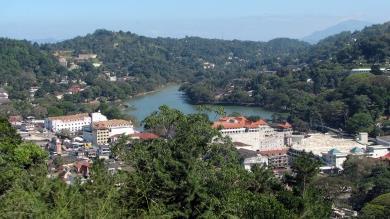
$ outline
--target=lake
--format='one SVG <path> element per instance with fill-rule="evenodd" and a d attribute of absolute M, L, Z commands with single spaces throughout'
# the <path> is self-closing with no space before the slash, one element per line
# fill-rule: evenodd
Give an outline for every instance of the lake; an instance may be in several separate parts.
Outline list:
<path fill-rule="evenodd" d="M 127 104 L 129 107 L 125 112 L 130 115 L 137 120 L 137 127 L 141 121 L 153 112 L 157 110 L 159 106 L 164 105 L 177 109 L 187 114 L 197 112 L 196 105 L 189 104 L 185 99 L 184 93 L 178 90 L 180 86 L 178 84 L 173 86 L 169 86 L 154 92 L 140 96 L 135 97 L 129 100 Z M 266 119 L 271 119 L 273 112 L 264 110 L 261 107 L 245 106 L 219 105 L 224 107 L 225 112 L 229 115 L 230 113 L 237 112 L 243 115 L 248 116 L 254 115 L 259 116 Z M 210 120 L 215 120 L 219 117 L 214 113 L 208 113 Z"/>

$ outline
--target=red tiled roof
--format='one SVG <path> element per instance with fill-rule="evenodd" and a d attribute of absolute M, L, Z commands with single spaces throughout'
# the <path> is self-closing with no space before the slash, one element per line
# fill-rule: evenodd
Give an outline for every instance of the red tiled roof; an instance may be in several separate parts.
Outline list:
<path fill-rule="evenodd" d="M 281 123 L 276 126 L 283 129 L 288 129 L 292 128 L 292 125 L 287 122 L 283 123 Z"/>
<path fill-rule="evenodd" d="M 153 133 L 139 132 L 141 133 L 134 133 L 132 136 L 138 137 L 139 139 L 144 140 L 148 140 L 155 139 L 159 138 L 159 136 Z"/>
<path fill-rule="evenodd" d="M 223 117 L 219 119 L 220 120 L 214 122 L 212 126 L 213 128 L 217 128 L 221 127 L 225 129 L 242 128 L 256 128 L 260 126 L 267 125 L 267 123 L 263 120 L 251 121 L 246 118 L 241 116 L 242 117 Z"/>

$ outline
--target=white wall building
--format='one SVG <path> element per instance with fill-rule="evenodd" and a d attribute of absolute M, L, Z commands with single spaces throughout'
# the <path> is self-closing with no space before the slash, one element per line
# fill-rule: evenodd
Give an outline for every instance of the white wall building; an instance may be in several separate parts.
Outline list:
<path fill-rule="evenodd" d="M 278 132 L 268 125 L 264 120 L 252 121 L 249 120 L 244 117 L 224 117 L 213 123 L 213 128 L 221 128 L 220 131 L 223 136 L 229 136 L 233 142 L 239 142 L 250 146 L 251 147 L 245 146 L 243 148 L 256 151 L 256 150 L 260 150 L 272 148 L 278 148 L 284 146 L 284 135 L 282 132 Z"/>
<path fill-rule="evenodd" d="M 65 116 L 49 117 L 45 119 L 45 128 L 53 132 L 59 132 L 62 130 L 66 129 L 70 131 L 72 133 L 78 132 L 78 131 L 82 130 L 83 126 L 87 126 L 91 124 L 91 117 L 86 113 L 80 113 L 82 114 L 69 115 Z"/>
<path fill-rule="evenodd" d="M 130 121 L 114 119 L 115 120 L 103 120 L 95 122 L 94 122 L 88 127 L 84 127 L 83 132 L 83 138 L 87 141 L 89 141 L 96 145 L 103 145 L 108 143 L 108 139 L 113 136 L 118 135 L 130 135 L 135 133 L 132 123 Z"/>
<path fill-rule="evenodd" d="M 343 168 L 342 166 L 344 162 L 347 158 L 348 154 L 344 153 L 342 153 L 338 150 L 334 148 L 334 149 L 329 150 L 327 153 L 323 153 L 322 156 L 327 164 L 328 166 L 335 167 L 342 170 Z"/>
<path fill-rule="evenodd" d="M 371 146 L 367 146 L 367 155 L 370 157 L 375 158 L 379 158 L 386 155 L 386 154 L 390 152 L 390 146 L 382 145 L 373 145 Z"/>
<path fill-rule="evenodd" d="M 101 115 L 100 109 L 98 112 L 92 113 L 91 114 L 91 123 L 93 124 L 95 122 L 106 121 L 108 120 L 106 116 L 102 114 Z"/>

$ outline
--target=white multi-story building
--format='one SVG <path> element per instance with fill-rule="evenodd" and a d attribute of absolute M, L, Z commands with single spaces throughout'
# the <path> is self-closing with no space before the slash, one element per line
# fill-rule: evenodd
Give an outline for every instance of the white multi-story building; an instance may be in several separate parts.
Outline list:
<path fill-rule="evenodd" d="M 131 122 L 126 120 L 121 120 L 116 119 L 112 120 L 106 120 L 94 122 L 89 126 L 84 127 L 83 132 L 83 138 L 86 140 L 91 142 L 96 145 L 103 145 L 108 143 L 108 139 L 113 136 L 120 135 L 127 135 L 134 134 L 135 132 L 133 126 Z"/>
<path fill-rule="evenodd" d="M 219 128 L 223 136 L 229 136 L 232 140 L 232 142 L 239 142 L 250 146 L 245 146 L 241 147 L 244 148 L 255 151 L 260 150 L 272 148 L 279 148 L 284 146 L 284 135 L 282 132 L 278 132 L 273 128 L 268 125 L 264 120 L 251 121 L 244 117 L 224 117 L 213 123 L 213 128 Z"/>
<path fill-rule="evenodd" d="M 53 132 L 59 132 L 62 130 L 66 129 L 73 133 L 77 132 L 82 130 L 84 126 L 90 126 L 92 122 L 107 121 L 107 117 L 98 112 L 95 113 L 91 113 L 91 116 L 87 113 L 85 113 L 70 115 L 63 116 L 51 117 L 46 118 L 44 122 L 45 128 Z"/>
<path fill-rule="evenodd" d="M 82 114 L 69 115 L 65 116 L 49 117 L 45 119 L 45 128 L 53 132 L 59 132 L 62 130 L 66 129 L 73 133 L 77 132 L 81 130 L 83 126 L 86 126 L 91 124 L 91 117 L 87 114 L 89 113 L 80 113 Z"/>

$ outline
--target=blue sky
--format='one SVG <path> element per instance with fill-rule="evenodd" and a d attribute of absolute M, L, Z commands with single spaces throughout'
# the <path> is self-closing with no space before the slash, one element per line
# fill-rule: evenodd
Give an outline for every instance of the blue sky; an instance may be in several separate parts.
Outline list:
<path fill-rule="evenodd" d="M 267 40 L 277 37 L 287 37 L 300 38 L 313 32 L 349 19 L 354 19 L 380 23 L 390 20 L 390 0 L 267 0 L 138 0 L 23 0 L 9 0 L 1 2 L 0 13 L 0 36 L 16 38 L 37 39 L 53 38 L 64 39 L 86 34 L 100 28 L 129 31 L 142 35 L 180 37 L 191 35 L 213 38 L 260 40 Z"/>

